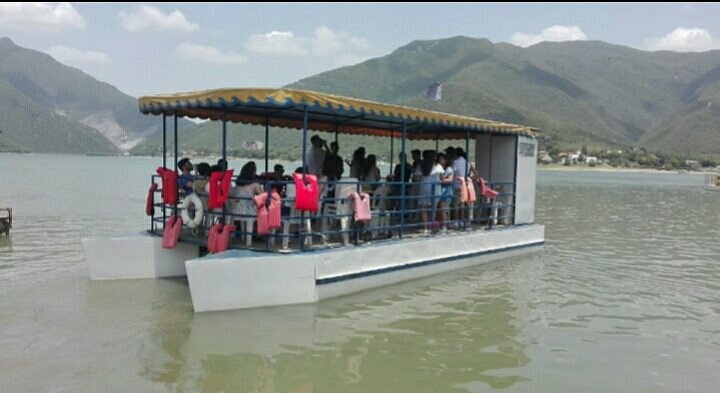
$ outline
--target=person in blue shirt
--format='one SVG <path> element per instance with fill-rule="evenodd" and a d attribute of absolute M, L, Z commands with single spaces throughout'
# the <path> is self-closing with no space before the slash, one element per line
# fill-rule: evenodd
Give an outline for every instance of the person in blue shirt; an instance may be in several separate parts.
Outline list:
<path fill-rule="evenodd" d="M 178 170 L 180 171 L 180 175 L 178 177 L 178 182 L 180 190 L 186 195 L 193 193 L 193 182 L 194 178 L 191 173 L 193 169 L 193 165 L 188 158 L 182 158 L 178 163 Z"/>

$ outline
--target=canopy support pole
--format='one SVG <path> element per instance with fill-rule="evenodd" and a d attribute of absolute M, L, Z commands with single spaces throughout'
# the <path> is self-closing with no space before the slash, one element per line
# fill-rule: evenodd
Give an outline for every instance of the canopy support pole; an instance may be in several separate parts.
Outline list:
<path fill-rule="evenodd" d="M 178 166 L 178 140 L 177 117 L 177 112 L 174 112 L 174 167 L 175 171 L 177 174 Z M 174 207 L 174 214 L 177 218 L 178 210 L 177 202 Z"/>
<path fill-rule="evenodd" d="M 166 164 L 167 157 L 166 134 L 167 129 L 166 122 L 166 115 L 167 114 L 163 113 L 163 124 L 162 122 L 163 128 L 163 168 L 167 169 L 167 162 Z M 166 214 L 166 206 L 164 202 L 163 203 L 163 226 L 167 219 Z"/>
<path fill-rule="evenodd" d="M 302 151 L 303 179 L 307 172 L 307 165 L 306 148 L 307 142 L 308 120 L 308 106 L 303 104 L 303 130 Z M 300 251 L 304 250 L 305 237 L 306 235 L 301 229 L 300 242 Z M 301 210 L 301 219 L 300 224 L 302 227 L 305 223 L 305 212 Z"/>
<path fill-rule="evenodd" d="M 267 173 L 269 169 L 268 167 L 269 145 L 268 146 L 269 138 L 269 118 L 266 114 L 265 121 L 265 172 Z"/>
<path fill-rule="evenodd" d="M 399 238 L 403 237 L 405 219 L 406 183 L 405 181 L 401 181 L 401 188 L 400 211 L 400 223 Z M 401 144 L 401 151 L 403 156 L 405 156 L 407 127 L 406 120 L 403 119 L 402 127 Z M 401 173 L 404 175 L 406 168 L 406 160 L 401 160 Z"/>
<path fill-rule="evenodd" d="M 439 133 L 436 133 L 435 136 L 435 149 L 436 155 L 439 151 Z"/>
<path fill-rule="evenodd" d="M 393 175 L 393 169 L 394 149 L 394 134 L 391 133 L 390 138 L 390 163 L 389 174 L 392 175 Z"/>
<path fill-rule="evenodd" d="M 227 165 L 227 159 L 226 161 L 227 153 L 227 142 L 226 138 L 227 130 L 227 122 L 225 118 L 225 114 L 223 112 L 222 123 L 222 157 L 224 165 Z M 226 218 L 226 204 L 223 204 L 222 209 L 222 222 L 225 226 Z M 227 167 L 221 169 L 225 175 Z"/>
<path fill-rule="evenodd" d="M 470 130 L 468 129 L 466 130 L 465 145 L 465 153 L 466 157 L 465 158 L 466 163 L 465 166 L 465 181 L 466 187 L 474 187 L 470 178 L 469 169 L 469 156 L 470 158 L 469 150 Z M 464 206 L 460 208 L 463 212 L 462 216 L 463 218 L 463 230 L 467 230 L 467 225 L 469 214 L 467 207 L 468 206 Z"/>

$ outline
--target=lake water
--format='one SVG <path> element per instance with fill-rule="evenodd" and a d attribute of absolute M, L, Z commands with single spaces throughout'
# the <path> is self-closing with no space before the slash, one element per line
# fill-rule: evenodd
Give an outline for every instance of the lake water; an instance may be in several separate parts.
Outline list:
<path fill-rule="evenodd" d="M 0 204 L 14 207 L 15 227 L 9 239 L 0 236 L 0 392 L 111 392 L 115 391 L 294 392 L 714 392 L 720 383 L 720 194 L 702 190 L 702 176 L 685 175 L 582 172 L 539 172 L 538 181 L 537 222 L 546 225 L 546 247 L 538 253 L 311 305 L 200 314 L 193 313 L 186 280 L 172 279 L 89 282 L 80 238 L 144 230 L 148 225 L 143 206 L 151 172 L 159 165 L 159 159 L 37 155 L 0 155 Z"/>

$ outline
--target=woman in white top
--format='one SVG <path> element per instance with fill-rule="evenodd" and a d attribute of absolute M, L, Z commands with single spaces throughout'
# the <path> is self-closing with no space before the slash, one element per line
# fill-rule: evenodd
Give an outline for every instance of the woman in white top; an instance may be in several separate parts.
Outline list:
<path fill-rule="evenodd" d="M 257 169 L 254 161 L 250 161 L 244 165 L 236 179 L 236 187 L 232 189 L 230 194 L 232 203 L 230 209 L 233 214 L 240 215 L 240 217 L 233 217 L 236 220 L 255 218 L 257 214 L 257 210 L 253 198 L 254 196 L 264 192 L 262 185 L 257 180 Z"/>

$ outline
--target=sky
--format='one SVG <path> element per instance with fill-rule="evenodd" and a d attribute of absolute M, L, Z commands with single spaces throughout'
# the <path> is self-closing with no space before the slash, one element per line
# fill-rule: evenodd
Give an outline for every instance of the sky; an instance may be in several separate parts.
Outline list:
<path fill-rule="evenodd" d="M 0 3 L 0 36 L 9 37 L 18 45 L 48 53 L 60 62 L 77 68 L 134 96 L 224 87 L 279 87 L 318 73 L 385 55 L 415 40 L 430 40 L 462 35 L 526 47 L 543 41 L 598 40 L 644 50 L 701 51 L 720 48 L 720 4 L 677 3 L 635 4 L 548 4 L 382 3 L 331 4 L 327 3 L 287 4 L 279 3 L 212 4 L 164 3 L 103 4 L 67 3 Z"/>

